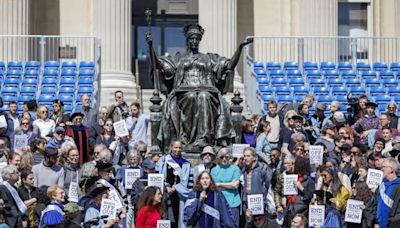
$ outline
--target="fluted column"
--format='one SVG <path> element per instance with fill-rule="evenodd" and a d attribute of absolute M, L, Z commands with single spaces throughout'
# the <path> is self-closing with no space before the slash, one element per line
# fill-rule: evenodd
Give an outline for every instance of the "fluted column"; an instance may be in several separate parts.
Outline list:
<path fill-rule="evenodd" d="M 29 0 L 0 0 L 0 35 L 28 35 L 28 16 Z M 4 44 L 0 46 L 0 59 L 3 61 L 17 60 L 22 61 L 26 61 L 27 51 L 27 40 L 20 38 L 6 38 L 2 37 L 0 41 Z"/>
<path fill-rule="evenodd" d="M 210 52 L 217 53 L 228 58 L 231 58 L 237 47 L 237 0 L 199 0 L 199 24 L 206 30 L 200 45 L 200 52 Z M 235 73 L 235 81 L 241 80 L 237 73 Z"/>
<path fill-rule="evenodd" d="M 101 105 L 109 105 L 113 100 L 113 95 L 116 90 L 121 90 L 124 92 L 126 101 L 131 102 L 136 98 L 135 94 L 136 88 L 135 78 L 131 71 L 131 22 L 132 18 L 131 7 L 131 0 L 95 0 L 93 9 L 94 19 L 94 34 L 101 39 Z"/>

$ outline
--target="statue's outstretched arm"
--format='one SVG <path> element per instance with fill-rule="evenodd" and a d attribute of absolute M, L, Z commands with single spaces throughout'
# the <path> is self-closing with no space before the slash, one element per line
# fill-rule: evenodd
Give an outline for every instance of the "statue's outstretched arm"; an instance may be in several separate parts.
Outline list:
<path fill-rule="evenodd" d="M 236 66 L 237 65 L 240 58 L 240 57 L 243 47 L 251 43 L 253 43 L 253 38 L 248 38 L 242 42 L 237 49 L 229 62 L 229 64 L 227 66 L 227 70 L 229 71 L 233 71 Z"/>
<path fill-rule="evenodd" d="M 152 36 L 150 32 L 147 32 L 146 35 L 146 41 L 149 47 L 150 59 L 151 64 L 152 68 L 161 69 L 161 65 L 157 55 L 152 44 L 153 40 L 152 41 Z"/>

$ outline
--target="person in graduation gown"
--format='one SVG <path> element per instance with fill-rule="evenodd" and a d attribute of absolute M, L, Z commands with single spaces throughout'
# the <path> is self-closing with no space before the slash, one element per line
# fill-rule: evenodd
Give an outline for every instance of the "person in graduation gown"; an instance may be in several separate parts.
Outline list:
<path fill-rule="evenodd" d="M 164 183 L 166 183 L 166 190 L 169 196 L 171 204 L 167 206 L 167 216 L 170 221 L 171 219 L 171 228 L 184 228 L 186 227 L 183 221 L 183 211 L 185 202 L 188 195 L 190 191 L 189 188 L 193 187 L 193 179 L 191 167 L 190 163 L 185 159 L 181 156 L 182 144 L 180 141 L 175 141 L 171 143 L 171 150 L 169 154 L 160 158 L 156 165 L 156 171 L 164 175 Z"/>
<path fill-rule="evenodd" d="M 215 228 L 226 227 L 233 228 L 238 227 L 234 220 L 233 215 L 226 200 L 224 196 L 217 188 L 212 178 L 210 173 L 207 171 L 203 171 L 198 176 L 192 192 L 190 192 L 187 200 L 185 204 L 184 217 L 184 221 L 186 225 L 192 227 L 211 228 Z"/>
<path fill-rule="evenodd" d="M 80 153 L 80 164 L 82 164 L 88 161 L 89 161 L 89 154 L 91 151 L 89 141 L 89 128 L 85 127 L 82 123 L 83 123 L 84 114 L 80 112 L 76 112 L 71 115 L 70 120 L 72 123 L 72 125 L 67 127 L 66 134 L 68 136 L 73 138 L 75 143 L 77 146 Z"/>
<path fill-rule="evenodd" d="M 63 204 L 65 200 L 65 193 L 63 189 L 57 185 L 53 185 L 48 188 L 47 193 L 48 196 L 51 200 L 50 204 L 48 205 L 44 211 L 42 211 L 41 216 L 39 227 L 60 227 L 61 225 L 64 221 L 64 206 Z"/>
<path fill-rule="evenodd" d="M 92 190 L 96 187 L 96 183 L 99 178 L 100 177 L 94 176 L 96 177 L 91 177 L 85 178 L 80 181 L 79 185 L 82 195 L 79 199 L 78 204 L 78 206 L 83 207 L 85 212 L 92 198 L 90 194 Z"/>

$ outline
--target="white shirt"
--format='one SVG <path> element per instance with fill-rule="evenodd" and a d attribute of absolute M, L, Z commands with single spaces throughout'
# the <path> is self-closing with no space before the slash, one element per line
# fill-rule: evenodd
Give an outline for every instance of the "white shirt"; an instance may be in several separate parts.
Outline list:
<path fill-rule="evenodd" d="M 14 130 L 20 126 L 20 124 L 18 116 L 14 117 L 10 114 L 8 116 L 12 121 L 13 119 L 14 129 Z"/>
<path fill-rule="evenodd" d="M 34 126 L 38 127 L 40 131 L 41 137 L 45 137 L 51 133 L 53 133 L 55 128 L 55 122 L 53 120 L 49 119 L 46 120 L 38 119 L 33 122 L 33 126 Z"/>
<path fill-rule="evenodd" d="M 267 136 L 269 142 L 275 143 L 279 142 L 280 124 L 280 120 L 279 115 L 274 116 L 276 117 L 270 117 L 267 113 L 266 118 L 266 120 L 270 122 L 271 127 L 271 131 Z"/>

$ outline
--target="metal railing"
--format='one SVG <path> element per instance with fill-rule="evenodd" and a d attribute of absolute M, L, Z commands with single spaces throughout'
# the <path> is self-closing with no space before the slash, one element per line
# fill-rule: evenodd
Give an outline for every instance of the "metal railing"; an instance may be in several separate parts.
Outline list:
<path fill-rule="evenodd" d="M 400 61 L 400 37 L 260 37 L 254 36 L 254 43 L 245 47 L 244 52 L 244 79 L 246 100 L 251 111 L 258 114 L 262 109 L 262 102 L 258 100 L 256 92 L 258 88 L 256 79 L 252 73 L 251 65 L 253 61 L 259 61 L 264 62 L 273 61 L 277 61 L 282 63 L 286 61 L 294 61 L 298 63 L 301 69 L 302 64 L 307 61 L 313 61 L 319 63 L 323 61 L 330 61 L 334 62 L 345 61 L 350 62 L 354 64 L 361 61 L 370 63 L 377 62 L 383 62 L 388 63 Z"/>
<path fill-rule="evenodd" d="M 6 62 L 13 61 L 20 61 L 24 62 L 29 61 L 40 61 L 43 68 L 45 61 L 76 61 L 78 65 L 80 61 L 93 61 L 95 64 L 95 76 L 94 81 L 93 104 L 96 108 L 100 104 L 101 84 L 100 85 L 101 65 L 101 50 L 100 39 L 93 36 L 51 36 L 29 35 L 0 35 L 0 61 Z"/>

